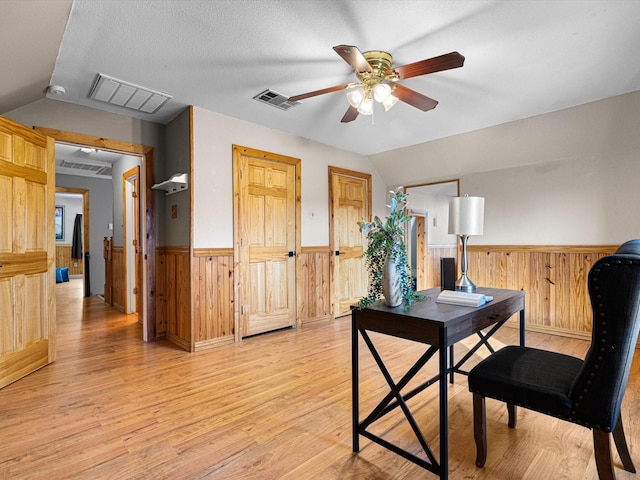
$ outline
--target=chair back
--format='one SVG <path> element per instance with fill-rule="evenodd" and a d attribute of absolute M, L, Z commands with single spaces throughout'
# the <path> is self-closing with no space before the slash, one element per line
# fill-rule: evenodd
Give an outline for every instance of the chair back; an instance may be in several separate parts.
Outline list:
<path fill-rule="evenodd" d="M 593 312 L 592 343 L 579 373 L 572 384 L 570 395 L 573 404 L 572 421 L 597 430 L 612 431 L 619 417 L 621 404 L 626 388 L 640 327 L 640 238 L 626 242 L 614 254 L 602 258 L 593 265 L 588 275 L 588 289 Z"/>

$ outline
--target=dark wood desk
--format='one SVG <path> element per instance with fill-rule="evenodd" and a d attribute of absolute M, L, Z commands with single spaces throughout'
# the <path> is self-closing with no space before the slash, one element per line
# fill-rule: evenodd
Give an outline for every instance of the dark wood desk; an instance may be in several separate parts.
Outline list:
<path fill-rule="evenodd" d="M 448 478 L 448 374 L 452 383 L 454 373 L 466 373 L 461 367 L 483 344 L 493 353 L 488 340 L 511 316 L 519 312 L 520 328 L 520 344 L 524 345 L 525 291 L 484 288 L 478 288 L 477 293 L 493 296 L 494 300 L 482 307 L 468 307 L 436 303 L 440 288 L 420 292 L 430 298 L 418 301 L 407 310 L 402 307 L 388 308 L 380 301 L 363 310 L 352 308 L 352 392 L 353 452 L 359 452 L 359 439 L 361 435 L 385 447 L 444 479 Z M 393 380 L 368 335 L 369 330 L 429 345 L 426 351 L 397 382 Z M 359 332 L 391 389 L 366 418 L 360 422 L 359 405 Z M 436 382 L 439 383 L 440 453 L 438 461 L 429 447 L 405 402 Z M 402 410 L 424 451 L 426 458 L 417 456 L 368 431 L 367 427 L 399 406 Z M 403 389 L 437 352 L 440 373 L 408 392 L 402 393 Z M 453 357 L 453 347 L 455 343 L 476 333 L 480 340 L 463 358 L 455 363 Z"/>

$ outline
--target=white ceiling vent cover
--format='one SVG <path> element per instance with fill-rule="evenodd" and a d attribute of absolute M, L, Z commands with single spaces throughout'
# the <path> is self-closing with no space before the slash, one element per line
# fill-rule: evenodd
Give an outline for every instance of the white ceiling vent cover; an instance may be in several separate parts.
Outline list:
<path fill-rule="evenodd" d="M 120 106 L 150 114 L 157 112 L 172 96 L 167 94 L 155 91 L 119 80 L 99 73 L 96 81 L 93 86 L 89 95 L 90 98 L 114 105 Z"/>
<path fill-rule="evenodd" d="M 270 105 L 283 110 L 288 110 L 293 107 L 300 104 L 300 102 L 290 102 L 287 97 L 272 90 L 268 89 L 264 91 L 253 97 L 254 99 L 259 101 Z"/>

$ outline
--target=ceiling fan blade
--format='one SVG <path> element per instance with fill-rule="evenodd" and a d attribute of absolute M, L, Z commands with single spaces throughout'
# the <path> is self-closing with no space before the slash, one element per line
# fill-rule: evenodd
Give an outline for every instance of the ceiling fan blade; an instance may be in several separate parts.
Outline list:
<path fill-rule="evenodd" d="M 395 84 L 395 89 L 392 94 L 400 100 L 423 111 L 427 111 L 436 107 L 438 103 L 437 101 L 399 84 Z"/>
<path fill-rule="evenodd" d="M 298 95 L 288 98 L 289 102 L 294 102 L 308 98 L 324 94 L 346 89 L 350 84 L 343 84 L 335 86 Z"/>
<path fill-rule="evenodd" d="M 359 113 L 357 109 L 358 108 L 352 107 L 354 106 L 349 106 L 349 107 L 345 114 L 341 120 L 342 123 L 347 123 L 352 121 L 356 119 Z"/>
<path fill-rule="evenodd" d="M 466 58 L 457 52 L 452 52 L 440 56 L 389 69 L 385 74 L 386 75 L 394 73 L 398 75 L 400 79 L 405 79 L 446 70 L 456 68 L 462 67 Z"/>
<path fill-rule="evenodd" d="M 373 72 L 373 69 L 369 63 L 356 46 L 340 45 L 333 48 L 353 69 L 356 73 L 369 72 Z"/>

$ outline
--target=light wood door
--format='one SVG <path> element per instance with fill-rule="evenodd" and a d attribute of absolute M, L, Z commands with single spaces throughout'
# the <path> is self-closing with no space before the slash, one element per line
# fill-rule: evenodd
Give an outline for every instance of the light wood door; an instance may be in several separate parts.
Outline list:
<path fill-rule="evenodd" d="M 124 172 L 122 180 L 124 232 L 124 244 L 126 279 L 127 287 L 125 312 L 130 313 L 142 314 L 142 247 L 140 241 L 139 200 L 139 189 L 140 167 L 136 166 Z"/>
<path fill-rule="evenodd" d="M 330 167 L 329 173 L 330 223 L 330 233 L 332 254 L 332 264 L 333 316 L 338 317 L 350 313 L 350 306 L 357 303 L 359 299 L 367 294 L 368 282 L 368 275 L 363 254 L 366 244 L 365 236 L 360 232 L 357 222 L 370 220 L 371 202 L 371 176 L 363 173 Z"/>
<path fill-rule="evenodd" d="M 240 313 L 243 337 L 290 326 L 296 325 L 296 301 L 295 290 L 296 256 L 296 169 L 293 163 L 279 161 L 277 156 L 243 148 L 234 151 L 238 167 L 239 207 L 239 252 L 241 279 Z"/>
<path fill-rule="evenodd" d="M 54 223 L 55 189 L 54 154 L 54 140 L 0 116 L 0 237 L 0 388 L 46 365 L 55 359 L 55 246 Z"/>

